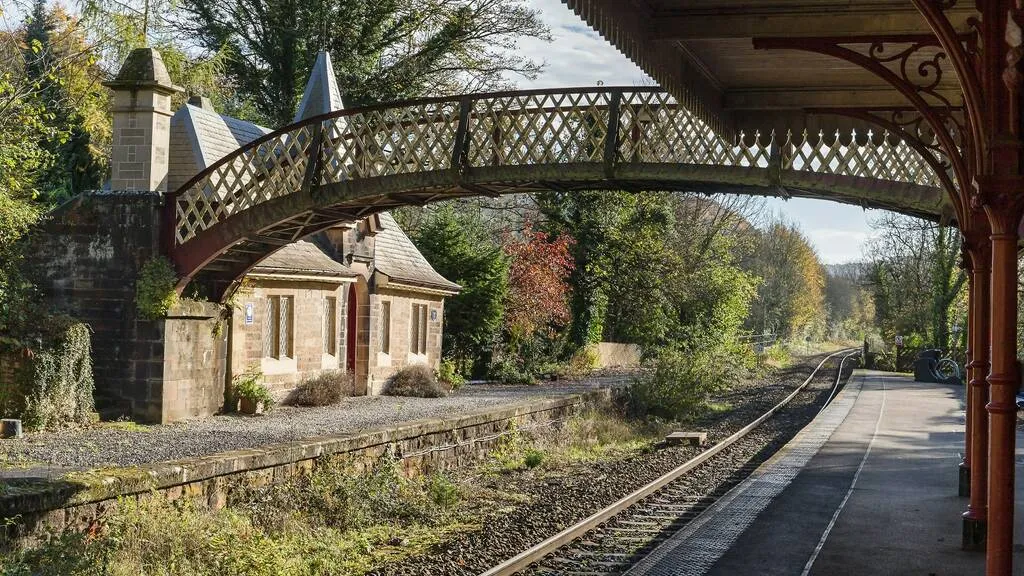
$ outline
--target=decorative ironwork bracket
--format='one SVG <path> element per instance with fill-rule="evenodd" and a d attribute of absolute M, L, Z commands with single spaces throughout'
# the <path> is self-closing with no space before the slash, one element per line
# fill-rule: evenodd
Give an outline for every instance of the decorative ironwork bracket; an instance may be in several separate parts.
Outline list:
<path fill-rule="evenodd" d="M 970 161 L 963 151 L 972 138 L 959 139 L 959 135 L 970 135 L 971 123 L 960 122 L 952 112 L 958 108 L 938 90 L 943 75 L 942 62 L 947 56 L 937 37 L 930 35 L 881 35 L 875 36 L 825 37 L 772 37 L 754 38 L 753 43 L 755 49 L 787 49 L 811 52 L 841 59 L 875 75 L 901 93 L 930 126 L 950 163 L 957 181 L 961 183 L 971 183 Z M 958 216 L 962 221 L 966 219 L 968 207 L 962 192 L 952 195 Z M 962 35 L 961 42 L 972 42 L 973 35 Z M 889 49 L 893 45 L 897 45 L 896 50 Z"/>

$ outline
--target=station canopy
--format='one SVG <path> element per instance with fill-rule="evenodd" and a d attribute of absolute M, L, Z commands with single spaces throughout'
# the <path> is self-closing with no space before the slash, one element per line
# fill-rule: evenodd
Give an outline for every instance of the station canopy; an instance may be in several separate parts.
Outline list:
<path fill-rule="evenodd" d="M 934 36 L 920 12 L 907 0 L 564 0 L 580 17 L 713 128 L 722 135 L 800 131 L 849 134 L 854 128 L 860 135 L 881 130 L 861 118 L 865 113 L 897 115 L 901 124 L 913 116 L 908 99 L 875 74 L 837 57 L 795 48 L 840 42 L 842 46 L 872 57 L 898 75 L 906 75 L 919 85 L 929 86 L 925 98 L 931 103 L 955 111 L 962 107 L 962 97 L 953 68 L 934 42 Z M 951 2 L 945 13 L 959 33 L 970 32 L 969 19 L 976 15 L 973 2 Z"/>

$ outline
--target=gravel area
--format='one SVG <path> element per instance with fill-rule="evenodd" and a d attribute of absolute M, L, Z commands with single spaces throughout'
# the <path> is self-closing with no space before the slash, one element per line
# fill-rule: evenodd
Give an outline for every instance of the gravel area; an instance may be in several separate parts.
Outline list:
<path fill-rule="evenodd" d="M 596 377 L 576 382 L 555 382 L 532 386 L 470 385 L 445 398 L 431 399 L 378 396 L 345 398 L 340 404 L 324 407 L 299 407 L 279 406 L 260 416 L 226 415 L 167 425 L 139 426 L 129 423 L 104 423 L 88 428 L 27 434 L 20 440 L 0 440 L 0 477 L 55 477 L 68 471 L 113 466 L 127 466 L 201 456 L 230 450 L 251 448 L 321 436 L 355 433 L 368 428 L 393 425 L 425 419 L 456 416 L 485 409 L 538 399 L 581 393 L 599 388 L 621 386 L 628 382 L 629 375 L 617 374 Z"/>
<path fill-rule="evenodd" d="M 646 453 L 637 453 L 613 460 L 577 464 L 552 473 L 542 469 L 498 476 L 474 476 L 472 471 L 464 471 L 464 479 L 486 489 L 525 495 L 528 502 L 500 512 L 489 511 L 480 530 L 466 533 L 424 556 L 408 559 L 369 574 L 373 576 L 437 576 L 478 574 L 607 505 L 683 463 L 696 454 L 697 448 L 677 447 Z M 736 469 L 765 459 L 809 421 L 827 398 L 839 363 L 835 360 L 826 365 L 806 392 L 800 395 L 784 410 L 757 430 L 750 438 L 686 475 L 696 497 L 722 490 L 739 479 Z M 775 404 L 802 382 L 824 356 L 820 355 L 802 360 L 792 367 L 737 386 L 721 395 L 716 401 L 729 403 L 732 408 L 694 424 L 690 429 L 708 431 L 710 443 L 717 442 L 740 428 Z"/>

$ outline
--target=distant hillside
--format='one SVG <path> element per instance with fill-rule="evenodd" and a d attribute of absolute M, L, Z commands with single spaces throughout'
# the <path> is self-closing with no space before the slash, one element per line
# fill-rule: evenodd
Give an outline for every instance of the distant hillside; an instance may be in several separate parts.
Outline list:
<path fill-rule="evenodd" d="M 869 264 L 865 262 L 852 262 L 840 264 L 827 264 L 824 266 L 827 274 L 831 277 L 836 278 L 841 278 L 856 281 L 861 280 L 867 273 Z"/>

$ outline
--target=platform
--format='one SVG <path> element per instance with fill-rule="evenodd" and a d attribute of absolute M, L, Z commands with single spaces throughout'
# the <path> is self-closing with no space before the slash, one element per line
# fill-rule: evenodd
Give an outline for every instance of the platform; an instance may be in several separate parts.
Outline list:
<path fill-rule="evenodd" d="M 984 573 L 984 553 L 961 551 L 961 515 L 968 501 L 957 496 L 957 467 L 964 444 L 963 411 L 959 387 L 915 382 L 907 376 L 858 369 L 843 392 L 819 417 L 749 478 L 631 570 L 628 575 L 800 576 L 889 575 L 954 576 Z M 1024 554 L 1015 546 L 1015 574 L 1024 574 Z M 1018 539 L 1024 536 L 1024 511 L 1018 504 L 1016 532 Z M 1024 477 L 1018 455 L 1018 478 Z M 1017 502 L 1024 497 L 1019 481 Z M 1018 433 L 1018 454 L 1024 438 Z"/>

